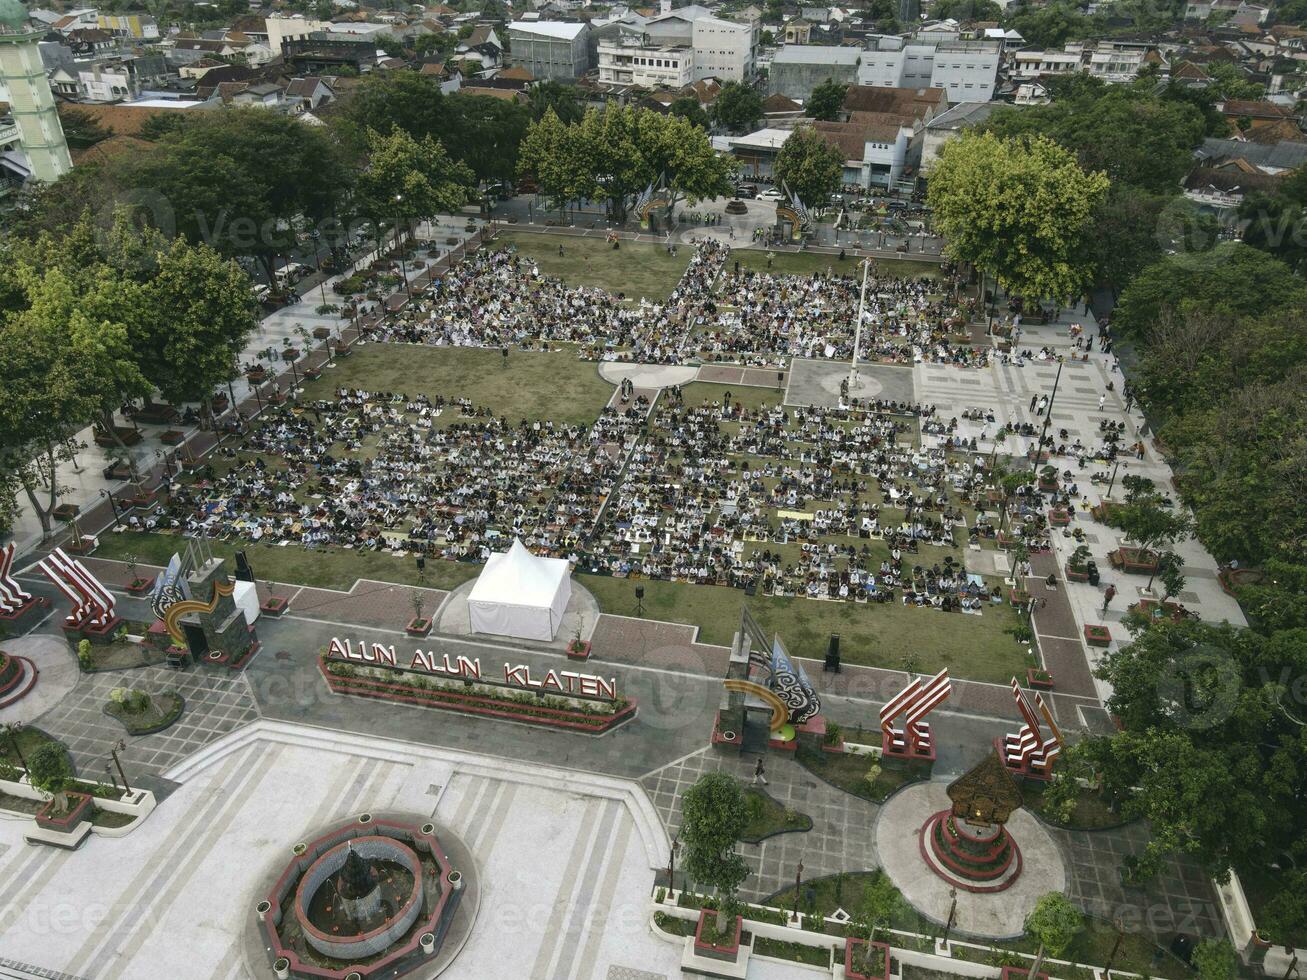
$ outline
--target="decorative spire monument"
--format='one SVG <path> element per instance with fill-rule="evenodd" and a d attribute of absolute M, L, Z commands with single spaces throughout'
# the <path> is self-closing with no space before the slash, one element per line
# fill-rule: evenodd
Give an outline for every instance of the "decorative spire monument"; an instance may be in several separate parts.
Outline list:
<path fill-rule="evenodd" d="M 946 790 L 952 806 L 931 816 L 922 828 L 922 855 L 933 872 L 954 886 L 974 893 L 992 893 L 1008 889 L 1022 873 L 1022 860 L 1020 848 L 1005 826 L 1012 814 L 1023 805 L 1022 792 L 1014 777 L 995 751 L 951 784 Z"/>
<path fill-rule="evenodd" d="M 53 182 L 72 168 L 70 154 L 38 46 L 47 31 L 28 25 L 28 10 L 17 0 L 0 0 L 0 80 L 7 90 L 11 113 L 18 128 L 20 144 L 28 160 L 31 178 L 44 183 Z"/>

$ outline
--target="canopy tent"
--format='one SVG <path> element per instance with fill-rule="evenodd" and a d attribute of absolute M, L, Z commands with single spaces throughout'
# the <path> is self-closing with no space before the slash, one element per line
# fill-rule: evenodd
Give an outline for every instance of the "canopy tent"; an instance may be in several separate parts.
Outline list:
<path fill-rule="evenodd" d="M 554 638 L 561 624 L 571 593 L 569 562 L 563 559 L 535 557 L 516 538 L 507 553 L 492 553 L 468 597 L 470 623 L 472 631 L 548 642 Z"/>

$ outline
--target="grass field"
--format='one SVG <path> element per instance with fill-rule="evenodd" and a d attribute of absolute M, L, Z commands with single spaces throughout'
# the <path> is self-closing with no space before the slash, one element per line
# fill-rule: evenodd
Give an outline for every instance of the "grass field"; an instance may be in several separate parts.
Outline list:
<path fill-rule="evenodd" d="M 1007 605 L 987 607 L 981 616 L 904 607 L 900 604 L 871 604 L 760 596 L 750 598 L 738 589 L 643 579 L 645 617 L 700 626 L 700 642 L 728 646 L 739 623 L 741 605 L 745 603 L 766 632 L 779 634 L 792 655 L 822 660 L 830 633 L 840 633 L 842 661 L 849 664 L 902 669 L 906 660 L 913 660 L 919 672 L 932 673 L 947 665 L 954 676 L 994 683 L 1005 683 L 1015 674 L 1023 675 L 1027 662 L 1023 646 L 1002 631 L 1018 622 L 1016 612 Z M 624 615 L 633 614 L 635 580 L 584 575 L 577 579 L 596 596 L 603 611 Z"/>
<path fill-rule="evenodd" d="M 836 255 L 805 252 L 775 252 L 770 272 L 780 275 L 810 275 L 815 272 L 833 272 L 840 275 L 860 275 L 858 261 L 850 256 L 841 263 Z M 876 268 L 894 275 L 911 277 L 939 275 L 939 266 L 936 262 L 902 259 L 876 259 Z M 732 251 L 727 269 L 733 268 L 733 263 L 738 260 L 742 269 L 752 269 L 758 271 L 767 271 L 767 251 L 762 249 L 738 249 Z"/>
<path fill-rule="evenodd" d="M 515 245 L 521 254 L 533 258 L 542 273 L 557 276 L 571 286 L 594 286 L 635 301 L 643 297 L 659 303 L 666 299 L 687 268 L 693 250 L 688 246 L 679 247 L 677 256 L 670 255 L 660 246 L 623 241 L 617 251 L 600 236 L 587 238 L 555 236 L 522 232 L 500 231 L 494 247 Z M 565 254 L 558 254 L 561 244 Z"/>
<path fill-rule="evenodd" d="M 337 359 L 337 367 L 325 371 L 321 380 L 305 383 L 303 399 L 333 399 L 336 387 L 356 387 L 372 391 L 399 391 L 411 396 L 420 393 L 469 398 L 475 405 L 489 407 L 512 423 L 525 419 L 548 419 L 569 424 L 588 424 L 594 421 L 613 393 L 613 386 L 599 377 L 595 364 L 578 360 L 571 346 L 549 353 L 512 351 L 505 367 L 501 352 L 490 349 L 373 343 L 359 346 L 351 356 Z"/>
<path fill-rule="evenodd" d="M 1016 613 L 1006 605 L 987 607 L 982 617 L 911 608 L 896 604 L 864 604 L 763 596 L 747 597 L 738 589 L 639 579 L 645 590 L 644 605 L 647 618 L 699 626 L 701 642 L 729 646 L 744 602 L 768 633 L 778 633 L 794 656 L 822 659 L 830 632 L 840 633 L 842 658 L 845 663 L 901 669 L 907 657 L 915 660 L 917 670 L 932 673 L 947 665 L 955 676 L 1001 684 L 1026 667 L 1024 648 L 1002 631 L 1017 622 Z M 236 547 L 243 547 L 257 576 L 266 580 L 347 591 L 358 577 L 403 584 L 418 584 L 414 561 L 382 552 L 248 545 L 218 540 L 211 543 L 215 556 L 234 560 Z M 183 539 L 173 534 L 123 532 L 102 534 L 96 557 L 122 560 L 131 552 L 143 564 L 166 565 L 173 552 L 183 547 Z M 580 574 L 576 579 L 594 594 L 602 611 L 623 616 L 633 614 L 635 580 Z M 452 589 L 480 573 L 480 566 L 446 561 L 428 561 L 423 584 L 431 588 Z"/>

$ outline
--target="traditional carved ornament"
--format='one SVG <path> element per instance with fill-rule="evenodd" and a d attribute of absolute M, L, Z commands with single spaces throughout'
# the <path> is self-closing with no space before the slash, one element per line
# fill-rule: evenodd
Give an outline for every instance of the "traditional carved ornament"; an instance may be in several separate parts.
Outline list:
<path fill-rule="evenodd" d="M 779 696 L 770 689 L 754 682 L 740 679 L 725 679 L 724 684 L 725 689 L 730 692 L 752 695 L 765 703 L 771 710 L 770 730 L 774 733 L 780 730 L 789 720 L 789 709 Z"/>
<path fill-rule="evenodd" d="M 216 582 L 213 587 L 213 595 L 209 602 L 193 599 L 176 602 L 169 606 L 165 612 L 163 622 L 166 630 L 178 646 L 186 647 L 185 635 L 180 622 L 181 618 L 191 613 L 210 614 L 215 612 L 221 598 L 233 596 L 235 589 L 234 583 Z"/>
<path fill-rule="evenodd" d="M 947 793 L 952 803 L 952 815 L 971 824 L 992 826 L 1005 824 L 1013 812 L 1023 806 L 1023 795 L 1012 774 L 996 752 L 991 752 L 987 757 L 948 786 Z"/>

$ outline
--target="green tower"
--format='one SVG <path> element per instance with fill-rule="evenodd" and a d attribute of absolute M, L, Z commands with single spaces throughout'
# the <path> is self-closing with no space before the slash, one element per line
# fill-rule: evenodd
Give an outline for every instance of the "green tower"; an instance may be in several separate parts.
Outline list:
<path fill-rule="evenodd" d="M 8 89 L 11 112 L 19 131 L 19 139 L 30 166 L 32 179 L 51 183 L 72 168 L 71 159 L 37 43 L 46 32 L 28 26 L 27 9 L 17 0 L 0 0 L 0 76 Z"/>

